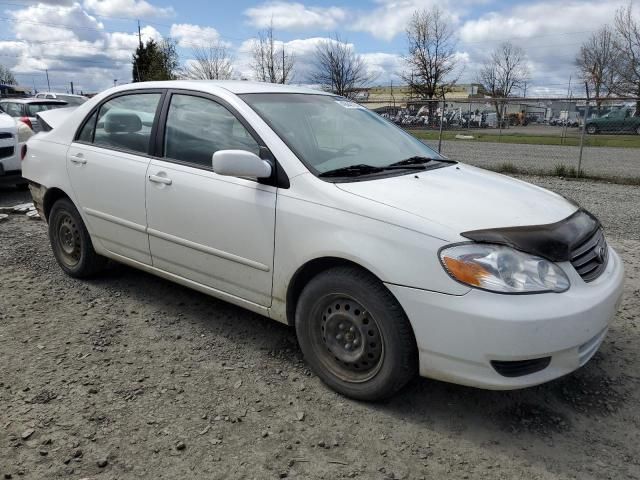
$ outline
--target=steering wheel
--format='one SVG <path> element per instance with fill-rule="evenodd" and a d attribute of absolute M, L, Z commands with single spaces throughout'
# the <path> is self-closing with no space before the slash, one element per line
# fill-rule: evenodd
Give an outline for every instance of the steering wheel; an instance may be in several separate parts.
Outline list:
<path fill-rule="evenodd" d="M 358 144 L 352 143 L 346 145 L 341 148 L 335 153 L 336 157 L 344 156 L 348 152 L 353 150 L 353 154 L 356 154 L 362 150 L 362 146 Z"/>

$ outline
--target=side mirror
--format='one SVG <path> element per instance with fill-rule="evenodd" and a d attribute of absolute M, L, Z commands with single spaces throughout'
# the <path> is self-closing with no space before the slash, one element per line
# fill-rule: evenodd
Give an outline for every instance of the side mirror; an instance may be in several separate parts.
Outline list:
<path fill-rule="evenodd" d="M 242 150 L 221 150 L 214 153 L 212 157 L 212 163 L 213 171 L 219 175 L 239 177 L 260 178 L 267 178 L 271 176 L 272 172 L 272 167 L 268 162 L 260 158 L 254 153 Z"/>

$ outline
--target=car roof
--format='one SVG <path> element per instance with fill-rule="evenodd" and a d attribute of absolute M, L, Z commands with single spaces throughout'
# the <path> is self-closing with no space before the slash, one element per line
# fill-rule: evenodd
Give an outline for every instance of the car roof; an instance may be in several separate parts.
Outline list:
<path fill-rule="evenodd" d="M 6 99 L 0 99 L 0 103 L 1 102 L 5 103 L 10 102 L 28 104 L 34 103 L 39 104 L 57 104 L 66 105 L 67 103 L 61 100 L 50 99 L 30 98 L 8 98 Z"/>
<path fill-rule="evenodd" d="M 65 96 L 81 98 L 87 98 L 81 95 L 61 92 L 39 92 L 35 95 L 50 95 L 48 94 L 59 96 L 57 95 Z"/>
<path fill-rule="evenodd" d="M 329 93 L 307 87 L 299 86 L 237 80 L 174 80 L 176 81 L 146 82 L 133 83 L 117 87 L 111 91 L 120 91 L 143 88 L 170 88 L 203 91 L 207 91 L 214 93 L 219 89 L 223 89 L 235 94 L 264 93 L 290 93 L 324 95 L 333 95 Z"/>

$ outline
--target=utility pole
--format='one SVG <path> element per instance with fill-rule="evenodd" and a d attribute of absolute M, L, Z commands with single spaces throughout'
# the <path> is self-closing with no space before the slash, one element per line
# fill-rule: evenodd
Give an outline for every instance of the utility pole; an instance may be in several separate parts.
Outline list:
<path fill-rule="evenodd" d="M 115 79 L 114 79 L 113 83 L 114 81 L 114 87 L 117 86 L 117 81 L 119 80 Z"/>
<path fill-rule="evenodd" d="M 283 41 L 282 54 L 282 84 L 285 84 L 285 54 L 284 43 Z"/>
<path fill-rule="evenodd" d="M 137 23 L 138 29 L 139 45 L 142 49 L 141 31 L 140 25 L 140 21 L 138 19 Z"/>
<path fill-rule="evenodd" d="M 70 83 L 71 94 L 74 94 L 74 85 L 72 80 Z"/>
<path fill-rule="evenodd" d="M 48 73 L 48 69 L 45 69 L 46 76 L 48 89 L 49 93 L 51 91 L 50 86 L 49 78 Z"/>

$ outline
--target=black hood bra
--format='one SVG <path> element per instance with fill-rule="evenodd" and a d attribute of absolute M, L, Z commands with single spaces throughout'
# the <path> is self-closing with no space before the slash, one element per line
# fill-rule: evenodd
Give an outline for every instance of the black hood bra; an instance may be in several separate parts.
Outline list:
<path fill-rule="evenodd" d="M 565 219 L 555 223 L 541 225 L 474 230 L 461 233 L 464 237 L 477 242 L 500 244 L 504 245 L 557 262 L 570 260 L 572 251 L 594 235 L 600 227 L 600 223 L 597 218 L 584 209 L 580 209 Z"/>

